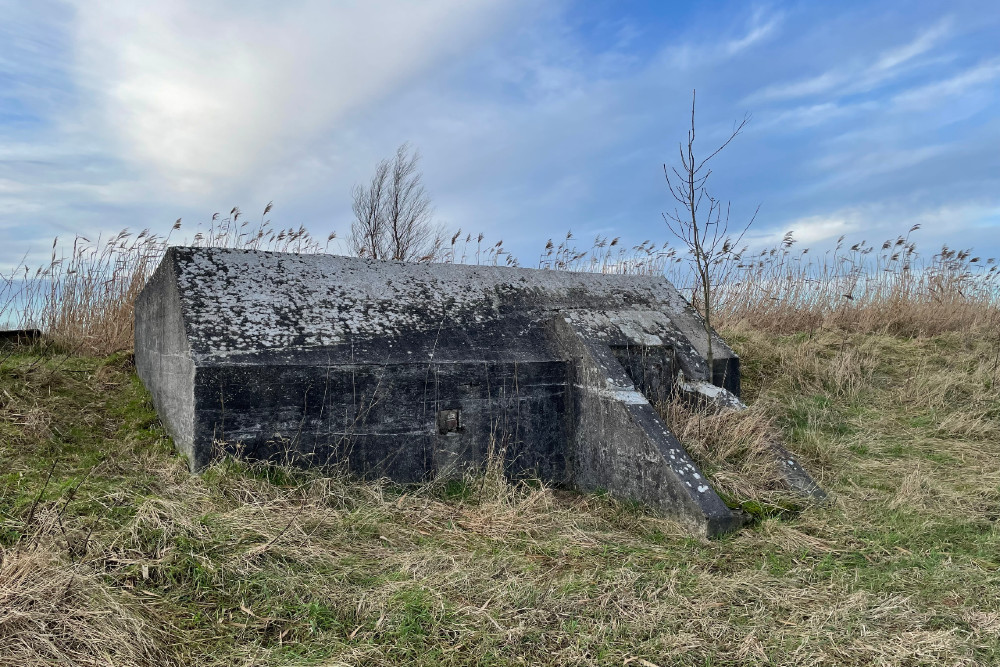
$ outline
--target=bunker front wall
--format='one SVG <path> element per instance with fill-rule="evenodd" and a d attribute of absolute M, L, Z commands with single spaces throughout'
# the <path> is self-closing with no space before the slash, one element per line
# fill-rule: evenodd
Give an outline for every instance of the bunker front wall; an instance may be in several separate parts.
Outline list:
<path fill-rule="evenodd" d="M 505 458 L 507 472 L 513 476 L 535 476 L 561 483 L 567 482 L 566 450 L 569 394 L 567 363 L 552 354 L 539 333 L 520 336 L 518 346 L 496 344 L 504 334 L 500 327 L 477 331 L 445 329 L 436 333 L 327 349 L 233 357 L 199 363 L 195 383 L 197 450 L 191 466 L 198 470 L 213 459 L 212 443 L 218 442 L 242 456 L 319 465 L 337 464 L 363 476 L 387 476 L 404 484 L 458 474 L 482 464 L 490 454 Z M 442 411 L 457 411 L 455 424 L 443 427 L 440 422 Z"/>
<path fill-rule="evenodd" d="M 496 327 L 475 332 L 444 330 L 433 335 L 352 347 L 348 363 L 345 349 L 280 354 L 268 362 L 265 354 L 241 361 L 199 365 L 195 385 L 198 443 L 219 442 L 240 456 L 320 465 L 335 464 L 361 475 L 389 477 L 404 484 L 455 475 L 479 467 L 491 454 L 503 458 L 508 475 L 535 477 L 585 490 L 600 490 L 647 503 L 709 536 L 727 532 L 739 524 L 655 412 L 621 361 L 643 376 L 643 382 L 668 396 L 672 372 L 670 349 L 634 346 L 628 353 L 589 338 L 586 332 L 559 317 L 544 327 L 512 327 L 520 333 L 516 354 L 509 345 L 497 345 L 504 334 Z M 195 468 L 206 465 L 216 453 L 206 446 L 192 461 Z M 457 411 L 453 428 L 441 428 L 441 411 Z"/>

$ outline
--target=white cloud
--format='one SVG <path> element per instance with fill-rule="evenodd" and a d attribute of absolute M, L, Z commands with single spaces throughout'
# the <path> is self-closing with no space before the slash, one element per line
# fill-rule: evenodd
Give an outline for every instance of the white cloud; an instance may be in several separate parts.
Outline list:
<path fill-rule="evenodd" d="M 22 183 L 10 179 L 0 178 L 0 195 L 7 194 L 21 193 L 27 190 L 27 186 Z"/>
<path fill-rule="evenodd" d="M 994 59 L 967 70 L 953 77 L 906 91 L 894 97 L 893 102 L 897 109 L 909 111 L 916 110 L 936 105 L 947 105 L 955 102 L 955 97 L 964 93 L 971 87 L 989 83 L 1000 76 L 1000 59 Z"/>
<path fill-rule="evenodd" d="M 801 128 L 813 127 L 833 120 L 855 116 L 862 113 L 868 113 L 876 110 L 880 106 L 875 102 L 867 102 L 843 105 L 829 102 L 797 107 L 782 111 L 770 117 L 765 116 L 762 122 L 757 124 L 757 128 L 776 128 L 786 129 L 790 127 Z"/>
<path fill-rule="evenodd" d="M 768 247 L 780 243 L 787 232 L 791 232 L 795 241 L 804 248 L 821 241 L 853 233 L 859 229 L 859 216 L 857 212 L 848 210 L 825 215 L 808 216 L 792 220 L 784 224 L 781 228 L 756 236 L 752 240 L 752 246 L 757 247 L 763 246 Z"/>
<path fill-rule="evenodd" d="M 293 154 L 353 112 L 357 112 L 496 26 L 501 13 L 511 9 L 510 3 L 444 0 L 416 3 L 391 0 L 337 4 L 310 0 L 277 4 L 236 2 L 207 3 L 184 0 L 154 3 L 96 2 L 90 0 L 77 4 L 77 74 L 96 99 L 95 109 L 125 158 L 140 169 L 150 169 L 178 191 L 204 192 Z"/>
<path fill-rule="evenodd" d="M 660 51 L 653 63 L 654 68 L 674 74 L 700 67 L 708 67 L 722 63 L 777 34 L 779 28 L 785 19 L 782 13 L 775 13 L 765 19 L 763 11 L 757 10 L 751 17 L 745 33 L 729 40 L 717 38 L 718 27 L 714 26 L 711 32 L 701 32 L 691 38 L 669 43 Z"/>
<path fill-rule="evenodd" d="M 746 102 L 791 99 L 824 93 L 844 83 L 848 77 L 844 72 L 837 70 L 830 70 L 819 75 L 789 83 L 773 84 L 754 93 L 746 98 Z"/>
<path fill-rule="evenodd" d="M 786 100 L 829 93 L 842 94 L 866 92 L 899 74 L 904 70 L 903 66 L 930 50 L 951 34 L 951 19 L 943 19 L 921 33 L 910 42 L 883 52 L 873 65 L 865 66 L 861 60 L 851 66 L 839 66 L 815 76 L 788 83 L 772 84 L 748 96 L 745 101 L 752 102 Z"/>
<path fill-rule="evenodd" d="M 781 242 L 787 232 L 791 231 L 797 247 L 820 251 L 833 246 L 839 236 L 845 236 L 845 244 L 849 246 L 864 240 L 871 246 L 906 235 L 915 224 L 921 228 L 910 235 L 923 253 L 932 254 L 943 242 L 953 246 L 957 243 L 975 249 L 979 240 L 979 250 L 988 252 L 996 249 L 989 246 L 989 239 L 975 239 L 973 231 L 995 223 L 1000 217 L 1000 207 L 988 201 L 974 201 L 936 205 L 923 204 L 906 198 L 891 198 L 883 201 L 861 206 L 850 206 L 820 214 L 796 218 L 760 231 L 750 239 L 750 246 L 756 249 L 772 247 Z"/>
<path fill-rule="evenodd" d="M 819 170 L 828 174 L 828 178 L 824 182 L 825 186 L 864 182 L 875 176 L 906 170 L 948 153 L 953 147 L 947 144 L 936 144 L 909 148 L 879 147 L 875 145 L 855 147 L 851 150 L 845 152 L 830 154 L 814 160 L 813 165 Z"/>
<path fill-rule="evenodd" d="M 930 50 L 942 40 L 950 35 L 952 21 L 946 18 L 920 34 L 910 43 L 894 48 L 882 54 L 872 69 L 878 71 L 891 70 Z"/>
<path fill-rule="evenodd" d="M 782 16 L 779 13 L 771 17 L 765 22 L 761 23 L 761 19 L 762 13 L 759 11 L 754 14 L 751 22 L 752 24 L 747 34 L 741 37 L 730 41 L 726 43 L 724 50 L 728 55 L 733 55 L 750 47 L 762 41 L 775 32 L 775 30 L 782 20 Z"/>

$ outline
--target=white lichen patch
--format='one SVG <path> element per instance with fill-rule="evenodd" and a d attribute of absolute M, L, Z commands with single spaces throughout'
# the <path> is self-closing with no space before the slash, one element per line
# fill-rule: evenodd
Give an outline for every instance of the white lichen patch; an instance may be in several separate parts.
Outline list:
<path fill-rule="evenodd" d="M 350 340 L 379 339 L 436 330 L 446 327 L 483 326 L 514 313 L 534 313 L 542 320 L 545 313 L 565 313 L 566 319 L 613 345 L 620 339 L 643 345 L 658 345 L 684 335 L 683 322 L 697 322 L 690 307 L 663 276 L 633 276 L 532 270 L 500 267 L 384 262 L 329 255 L 302 255 L 210 248 L 204 249 L 178 249 L 178 285 L 190 335 L 202 353 L 243 353 L 274 349 L 300 349 L 333 345 Z"/>
<path fill-rule="evenodd" d="M 650 403 L 643 394 L 635 389 L 615 388 L 604 388 L 578 384 L 575 386 L 578 390 L 596 395 L 602 399 L 611 400 L 623 403 L 627 405 L 647 405 Z"/>

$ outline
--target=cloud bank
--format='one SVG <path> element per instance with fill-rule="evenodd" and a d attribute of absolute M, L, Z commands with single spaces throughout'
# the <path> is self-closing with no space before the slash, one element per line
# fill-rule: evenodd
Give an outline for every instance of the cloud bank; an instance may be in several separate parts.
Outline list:
<path fill-rule="evenodd" d="M 673 161 L 689 120 L 691 90 L 698 88 L 698 142 L 706 150 L 725 137 L 745 111 L 754 115 L 749 127 L 715 162 L 714 192 L 733 203 L 734 219 L 744 219 L 761 203 L 755 239 L 776 238 L 797 227 L 797 238 L 822 245 L 842 233 L 890 236 L 913 220 L 928 220 L 917 243 L 985 246 L 983 252 L 1000 252 L 1000 243 L 981 231 L 999 224 L 1000 194 L 1000 50 L 996 43 L 1000 17 L 989 2 L 791 3 L 698 5 L 434 0 L 331 3 L 303 0 L 280 3 L 176 0 L 168 3 L 39 0 L 28 4 L 0 0 L 0 78 L 0 231 L 9 241 L 0 250 L 0 266 L 17 260 L 26 249 L 45 257 L 53 235 L 94 237 L 126 227 L 164 232 L 178 216 L 194 222 L 237 204 L 249 212 L 276 200 L 275 223 L 345 232 L 350 224 L 349 190 L 401 142 L 409 140 L 424 154 L 425 180 L 442 223 L 503 241 L 528 265 L 549 236 L 609 234 L 633 243 L 668 238 L 659 213 L 670 205 L 661 166 Z"/>

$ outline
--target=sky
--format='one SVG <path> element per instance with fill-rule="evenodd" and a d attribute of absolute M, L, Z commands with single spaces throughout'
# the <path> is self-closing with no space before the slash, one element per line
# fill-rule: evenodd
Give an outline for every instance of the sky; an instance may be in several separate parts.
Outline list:
<path fill-rule="evenodd" d="M 93 239 L 127 228 L 165 234 L 178 217 L 189 227 L 236 206 L 254 217 L 272 200 L 275 226 L 305 226 L 317 236 L 350 231 L 350 190 L 405 141 L 420 151 L 424 180 L 438 223 L 502 241 L 527 266 L 532 266 L 548 238 L 620 236 L 628 243 L 670 239 L 661 214 L 673 207 L 663 176 L 663 163 L 674 164 L 690 122 L 691 91 L 697 90 L 697 148 L 707 152 L 728 136 L 735 122 L 750 114 L 746 130 L 715 159 L 710 189 L 731 206 L 734 222 L 761 210 L 747 238 L 752 245 L 774 243 L 790 230 L 803 245 L 821 248 L 841 235 L 878 244 L 918 224 L 917 249 L 930 254 L 942 244 L 1000 256 L 1000 4 L 995 1 L 686 2 L 467 0 L 392 1 L 214 0 L 104 1 L 0 0 L 0 267 L 45 260 L 57 235 L 65 244 L 78 234 Z"/>

